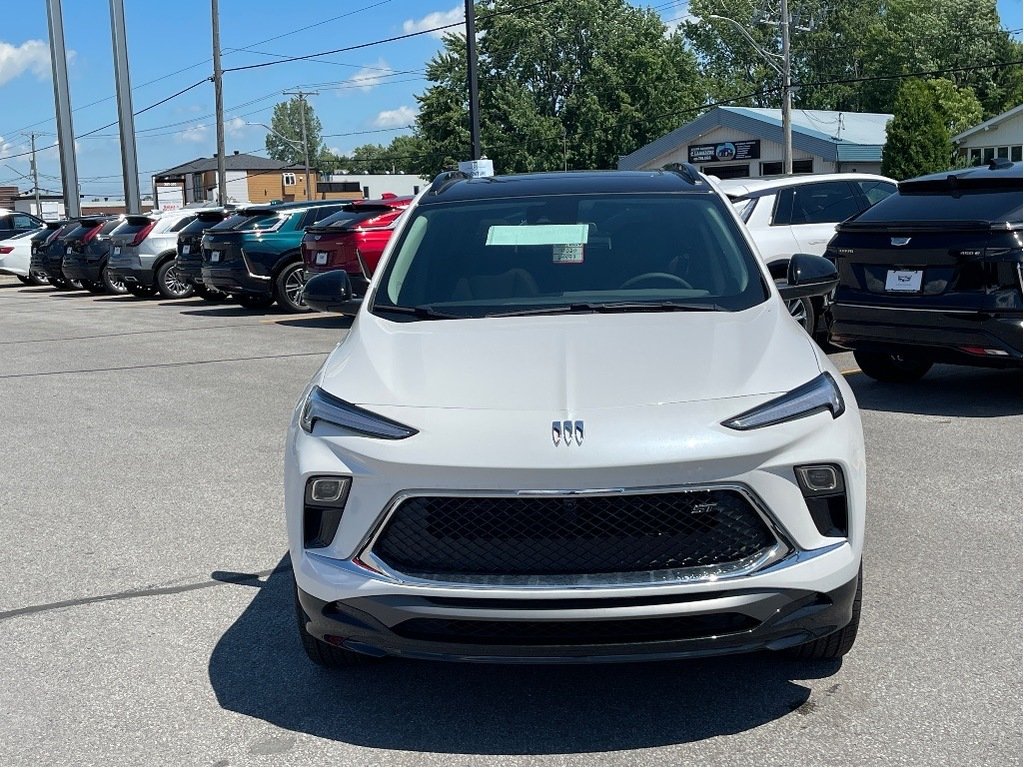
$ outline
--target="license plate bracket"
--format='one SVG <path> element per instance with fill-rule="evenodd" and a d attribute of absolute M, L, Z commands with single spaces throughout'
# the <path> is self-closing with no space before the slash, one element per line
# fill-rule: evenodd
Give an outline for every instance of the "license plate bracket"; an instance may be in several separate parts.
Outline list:
<path fill-rule="evenodd" d="M 315 265 L 326 265 L 328 262 L 328 253 L 324 251 L 319 251 L 315 253 Z"/>
<path fill-rule="evenodd" d="M 891 269 L 887 271 L 885 285 L 886 292 L 907 293 L 918 293 L 922 290 L 923 270 L 903 270 Z"/>
<path fill-rule="evenodd" d="M 220 261 L 221 255 L 220 251 L 210 251 L 210 259 L 211 263 L 216 263 Z"/>

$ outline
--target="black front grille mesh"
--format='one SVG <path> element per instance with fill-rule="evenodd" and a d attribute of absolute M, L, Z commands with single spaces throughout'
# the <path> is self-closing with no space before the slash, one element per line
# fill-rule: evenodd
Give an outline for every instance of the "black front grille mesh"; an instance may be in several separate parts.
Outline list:
<path fill-rule="evenodd" d="M 398 635 L 411 639 L 486 645 L 593 645 L 684 640 L 734 633 L 751 629 L 758 624 L 757 620 L 739 613 L 724 613 L 687 617 L 675 617 L 602 621 L 492 621 L 436 619 L 411 619 L 397 625 L 393 630 Z"/>
<path fill-rule="evenodd" d="M 775 537 L 744 496 L 733 490 L 720 490 L 608 496 L 483 498 L 465 497 L 417 497 L 404 500 L 392 515 L 374 546 L 375 555 L 397 571 L 426 577 L 460 575 L 494 576 L 561 575 L 642 572 L 685 568 L 723 566 L 752 557 L 775 545 Z"/>

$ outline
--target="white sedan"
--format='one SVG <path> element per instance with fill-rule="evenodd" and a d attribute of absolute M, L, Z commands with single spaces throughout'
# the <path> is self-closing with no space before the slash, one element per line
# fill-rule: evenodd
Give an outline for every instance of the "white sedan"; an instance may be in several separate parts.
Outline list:
<path fill-rule="evenodd" d="M 537 174 L 474 179 L 443 174 L 415 201 L 387 249 L 361 304 L 343 271 L 320 274 L 308 282 L 304 299 L 312 306 L 356 313 L 354 324 L 300 397 L 286 443 L 285 503 L 299 634 L 309 658 L 324 666 L 344 666 L 374 656 L 505 662 L 580 662 L 666 659 L 769 649 L 809 659 L 837 659 L 852 648 L 859 624 L 865 500 L 865 463 L 860 415 L 849 385 L 793 319 L 727 200 L 690 166 L 670 171 Z M 835 267 L 820 257 L 802 255 L 789 294 L 818 290 L 835 281 Z"/>
<path fill-rule="evenodd" d="M 32 249 L 32 237 L 38 234 L 38 230 L 21 233 L 5 240 L 0 240 L 0 274 L 8 274 L 16 276 L 21 282 L 27 285 L 41 285 L 46 281 L 30 272 L 30 264 Z"/>

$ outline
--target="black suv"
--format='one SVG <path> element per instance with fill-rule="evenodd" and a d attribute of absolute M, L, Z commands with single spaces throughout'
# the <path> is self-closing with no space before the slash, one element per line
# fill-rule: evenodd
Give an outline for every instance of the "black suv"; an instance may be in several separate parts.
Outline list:
<path fill-rule="evenodd" d="M 242 306 L 252 309 L 266 308 L 275 302 L 286 312 L 301 312 L 307 310 L 301 299 L 305 278 L 300 248 L 305 228 L 339 211 L 349 200 L 299 202 L 243 208 L 207 231 L 202 239 L 203 259 L 201 278 L 204 285 L 232 295 Z"/>
<path fill-rule="evenodd" d="M 50 236 L 33 250 L 30 263 L 30 271 L 43 277 L 55 288 L 59 290 L 65 290 L 82 287 L 77 281 L 73 281 L 64 275 L 62 267 L 65 250 L 64 240 L 69 235 L 79 226 L 79 220 L 69 220 L 59 223 L 59 229 L 52 230 Z"/>
<path fill-rule="evenodd" d="M 900 182 L 898 192 L 840 225 L 825 254 L 836 262 L 840 278 L 829 320 L 831 342 L 851 350 L 864 373 L 881 381 L 911 381 L 920 378 L 937 362 L 994 367 L 1020 367 L 1022 359 L 1022 163 L 997 160 L 985 167 L 949 171 Z"/>
<path fill-rule="evenodd" d="M 127 293 L 124 283 L 109 273 L 107 265 L 112 246 L 110 236 L 113 231 L 123 224 L 124 218 L 118 216 L 85 217 L 78 222 L 78 227 L 72 230 L 64 239 L 64 254 L 62 264 L 62 272 L 67 279 L 79 281 L 84 288 L 93 293 L 103 293 L 122 294 Z"/>
<path fill-rule="evenodd" d="M 204 299 L 217 300 L 227 298 L 227 294 L 205 285 L 202 280 L 202 239 L 206 231 L 230 216 L 234 206 L 223 208 L 215 208 L 198 210 L 197 217 L 178 232 L 177 247 L 175 262 L 177 271 L 181 280 L 194 287 L 196 294 Z"/>

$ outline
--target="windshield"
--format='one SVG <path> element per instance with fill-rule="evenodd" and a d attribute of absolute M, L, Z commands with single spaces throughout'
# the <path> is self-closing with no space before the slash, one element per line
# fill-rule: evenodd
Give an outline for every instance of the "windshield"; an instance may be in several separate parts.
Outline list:
<path fill-rule="evenodd" d="M 912 189 L 891 195 L 870 208 L 853 221 L 857 224 L 869 224 L 893 222 L 911 222 L 932 223 L 962 221 L 1010 222 L 1019 223 L 1022 219 L 1022 198 L 1018 180 L 1016 189 L 982 188 L 923 190 Z"/>
<path fill-rule="evenodd" d="M 769 296 L 754 255 L 749 251 L 733 219 L 716 196 L 684 194 L 609 194 L 601 195 L 564 195 L 419 205 L 384 272 L 371 311 L 389 318 L 472 317 L 619 311 L 738 311 L 764 301 Z"/>

